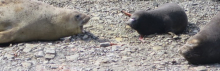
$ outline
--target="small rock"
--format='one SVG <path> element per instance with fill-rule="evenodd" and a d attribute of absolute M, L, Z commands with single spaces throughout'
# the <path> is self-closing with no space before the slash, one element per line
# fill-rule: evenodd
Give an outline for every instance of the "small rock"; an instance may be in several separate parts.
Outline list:
<path fill-rule="evenodd" d="M 31 58 L 25 58 L 25 60 L 31 60 Z"/>
<path fill-rule="evenodd" d="M 23 52 L 29 52 L 33 49 L 31 47 L 27 47 L 23 49 Z"/>
<path fill-rule="evenodd" d="M 55 49 L 48 49 L 47 51 L 46 49 L 46 54 L 55 54 Z"/>
<path fill-rule="evenodd" d="M 157 51 L 158 50 L 162 50 L 164 48 L 161 46 L 155 46 L 154 45 L 153 50 Z"/>
<path fill-rule="evenodd" d="M 193 30 L 193 33 L 197 33 L 199 31 L 197 30 Z"/>
<path fill-rule="evenodd" d="M 152 34 L 145 37 L 147 38 L 151 38 L 155 36 L 156 36 L 156 34 Z"/>
<path fill-rule="evenodd" d="M 17 62 L 12 62 L 11 65 L 14 66 L 18 64 Z"/>
<path fill-rule="evenodd" d="M 117 15 L 121 16 L 124 14 L 120 13 Z"/>
<path fill-rule="evenodd" d="M 95 17 L 91 18 L 91 20 L 99 20 L 101 18 L 99 17 Z"/>
<path fill-rule="evenodd" d="M 175 39 L 179 38 L 180 37 L 176 35 L 172 37 L 174 38 Z"/>
<path fill-rule="evenodd" d="M 50 61 L 46 60 L 42 63 L 46 64 L 49 63 L 49 62 Z"/>
<path fill-rule="evenodd" d="M 111 46 L 110 42 L 103 42 L 105 43 L 100 43 L 100 47 L 106 47 Z"/>
<path fill-rule="evenodd" d="M 117 51 L 119 47 L 120 49 L 120 46 L 119 46 L 112 46 L 112 51 Z"/>
<path fill-rule="evenodd" d="M 72 47 L 71 48 L 75 47 L 75 45 L 68 45 L 68 47 Z"/>
<path fill-rule="evenodd" d="M 204 66 L 200 66 L 193 68 L 197 71 L 207 71 L 207 68 Z"/>
<path fill-rule="evenodd" d="M 4 57 L 8 59 L 13 59 L 14 57 L 14 55 L 8 54 L 7 53 Z"/>
<path fill-rule="evenodd" d="M 125 28 L 130 29 L 128 28 L 132 28 L 129 26 L 127 24 Z"/>
<path fill-rule="evenodd" d="M 123 55 L 121 60 L 127 60 L 132 58 L 130 57 L 124 56 Z"/>
<path fill-rule="evenodd" d="M 52 69 L 56 69 L 60 66 L 56 65 L 50 65 L 50 68 Z"/>
<path fill-rule="evenodd" d="M 59 62 L 65 62 L 67 60 L 65 59 L 60 59 Z"/>
<path fill-rule="evenodd" d="M 108 59 L 103 59 L 102 58 L 101 63 L 107 64 L 105 63 L 109 63 L 112 62 Z"/>
<path fill-rule="evenodd" d="M 32 48 L 37 46 L 33 44 L 26 44 L 26 46 L 25 44 L 26 48 Z"/>
<path fill-rule="evenodd" d="M 62 38 L 64 42 L 70 42 L 71 41 L 71 37 L 64 37 L 66 38 Z"/>
<path fill-rule="evenodd" d="M 30 68 L 32 64 L 33 63 L 28 62 L 25 62 L 21 63 L 23 67 L 28 68 Z"/>
<path fill-rule="evenodd" d="M 193 3 L 192 6 L 194 6 L 199 5 L 197 3 Z"/>
<path fill-rule="evenodd" d="M 45 57 L 47 59 L 53 59 L 55 56 L 55 54 L 46 54 Z"/>
<path fill-rule="evenodd" d="M 74 54 L 76 55 L 66 56 L 66 59 L 70 61 L 75 60 L 79 57 L 79 54 Z"/>
<path fill-rule="evenodd" d="M 36 55 L 36 57 L 43 57 L 44 56 L 44 52 L 43 51 L 39 51 Z"/>
<path fill-rule="evenodd" d="M 115 38 L 116 41 L 121 42 L 123 39 L 119 37 Z"/>
<path fill-rule="evenodd" d="M 89 36 L 88 35 L 84 35 L 82 39 L 87 39 Z"/>
<path fill-rule="evenodd" d="M 3 56 L 1 56 L 0 59 L 1 61 L 3 58 Z"/>

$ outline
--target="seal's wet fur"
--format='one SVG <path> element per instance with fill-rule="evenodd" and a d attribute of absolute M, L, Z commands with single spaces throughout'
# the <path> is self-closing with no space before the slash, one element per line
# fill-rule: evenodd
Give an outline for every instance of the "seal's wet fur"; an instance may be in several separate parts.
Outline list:
<path fill-rule="evenodd" d="M 187 16 L 185 12 L 178 4 L 174 3 L 167 3 L 169 4 L 165 4 L 158 7 L 157 9 L 148 11 L 138 11 L 132 14 L 130 20 L 125 24 L 127 24 L 132 28 L 136 30 L 140 35 L 148 35 L 156 33 L 158 33 L 158 34 L 171 32 L 177 34 L 181 33 L 186 29 L 188 22 Z"/>

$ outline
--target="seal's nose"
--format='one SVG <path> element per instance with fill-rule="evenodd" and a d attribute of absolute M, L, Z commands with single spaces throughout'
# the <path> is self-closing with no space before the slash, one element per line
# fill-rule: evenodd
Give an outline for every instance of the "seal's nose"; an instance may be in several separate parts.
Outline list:
<path fill-rule="evenodd" d="M 83 26 L 85 24 L 90 20 L 90 16 L 88 16 L 86 15 L 84 19 L 83 17 L 83 24 L 82 22 Z"/>

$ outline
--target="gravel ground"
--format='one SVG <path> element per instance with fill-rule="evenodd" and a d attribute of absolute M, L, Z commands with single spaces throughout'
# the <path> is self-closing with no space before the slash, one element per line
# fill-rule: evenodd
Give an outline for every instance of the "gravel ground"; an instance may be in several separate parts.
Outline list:
<path fill-rule="evenodd" d="M 63 71 L 158 71 L 156 70 L 165 71 L 213 71 L 220 70 L 220 64 L 204 65 L 197 66 L 189 64 L 183 57 L 178 54 L 178 50 L 186 41 L 190 37 L 196 34 L 204 25 L 208 23 L 213 16 L 220 10 L 220 5 L 219 3 L 207 0 L 161 0 L 149 1 L 145 0 L 141 1 L 127 0 L 38 0 L 59 7 L 67 8 L 71 9 L 75 9 L 88 14 L 92 16 L 91 20 L 84 27 L 85 33 L 68 37 L 62 38 L 56 41 L 50 41 L 44 42 L 40 41 L 28 42 L 24 43 L 12 44 L 6 47 L 0 47 L 0 71 Z M 138 40 L 138 36 L 137 32 L 133 30 L 124 24 L 128 19 L 128 18 L 119 11 L 123 10 L 132 13 L 138 10 L 150 10 L 154 9 L 159 5 L 163 4 L 169 2 L 173 2 L 177 3 L 184 8 L 188 16 L 189 24 L 187 30 L 183 34 L 179 34 L 178 37 L 173 37 L 168 34 L 153 34 L 145 37 L 146 42 L 144 43 Z M 118 45 L 109 46 L 110 41 L 112 43 L 117 43 Z"/>

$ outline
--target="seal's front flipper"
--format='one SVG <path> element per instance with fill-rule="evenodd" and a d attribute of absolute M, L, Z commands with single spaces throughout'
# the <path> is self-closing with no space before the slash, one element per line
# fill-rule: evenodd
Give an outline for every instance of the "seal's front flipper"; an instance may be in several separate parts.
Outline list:
<path fill-rule="evenodd" d="M 11 29 L 9 30 L 8 30 L 0 32 L 0 43 L 7 43 L 13 41 L 16 35 L 15 34 L 15 29 Z"/>
<path fill-rule="evenodd" d="M 177 36 L 176 34 L 172 32 L 168 32 L 168 34 L 169 34 L 174 38 L 178 38 L 178 34 Z"/>
<path fill-rule="evenodd" d="M 145 42 L 144 37 L 143 35 L 140 35 L 139 38 L 140 41 L 144 43 Z"/>

